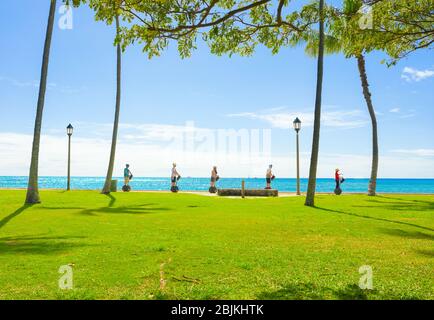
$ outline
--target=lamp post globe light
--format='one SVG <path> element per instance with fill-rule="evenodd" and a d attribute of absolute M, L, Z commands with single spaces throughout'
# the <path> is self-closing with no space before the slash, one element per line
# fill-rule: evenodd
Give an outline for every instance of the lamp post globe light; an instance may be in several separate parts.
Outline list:
<path fill-rule="evenodd" d="M 71 154 L 71 137 L 73 133 L 74 128 L 73 127 L 71 124 L 69 124 L 66 129 L 67 130 L 68 140 L 68 152 L 67 177 L 67 191 L 71 190 L 70 189 L 70 172 Z"/>
<path fill-rule="evenodd" d="M 299 118 L 297 117 L 293 122 L 293 127 L 296 132 L 296 154 L 297 174 L 297 189 L 296 194 L 298 195 L 302 194 L 300 192 L 300 185 L 299 160 L 299 132 L 301 129 L 301 122 Z"/>
<path fill-rule="evenodd" d="M 67 129 L 67 134 L 68 136 L 72 136 L 74 128 L 73 127 L 71 124 L 69 124 L 66 129 Z"/>
<path fill-rule="evenodd" d="M 300 131 L 301 127 L 301 122 L 299 118 L 297 117 L 293 122 L 293 126 L 294 130 L 298 133 Z"/>

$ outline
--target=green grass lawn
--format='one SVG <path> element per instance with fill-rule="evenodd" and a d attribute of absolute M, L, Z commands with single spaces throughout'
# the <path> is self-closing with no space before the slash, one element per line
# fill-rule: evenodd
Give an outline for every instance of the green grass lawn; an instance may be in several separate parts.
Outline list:
<path fill-rule="evenodd" d="M 335 196 L 321 195 L 317 197 L 317 208 L 308 208 L 303 205 L 304 197 L 253 199 L 231 199 L 188 194 L 118 193 L 109 197 L 96 192 L 76 191 L 72 192 L 46 191 L 41 192 L 43 203 L 29 207 L 22 206 L 26 192 L 2 190 L 0 194 L 0 299 L 434 299 L 434 200 L 432 196 L 413 196 L 393 195 L 373 197 L 358 195 Z M 68 264 L 73 265 L 74 287 L 71 291 L 58 289 L 59 267 Z M 373 272 L 374 290 L 360 290 L 358 286 L 360 275 L 358 270 L 361 265 L 371 265 Z"/>

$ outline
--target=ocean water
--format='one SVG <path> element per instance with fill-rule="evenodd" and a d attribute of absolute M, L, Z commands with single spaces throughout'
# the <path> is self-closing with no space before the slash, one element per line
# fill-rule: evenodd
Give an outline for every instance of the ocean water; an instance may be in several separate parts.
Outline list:
<path fill-rule="evenodd" d="M 377 184 L 377 191 L 380 193 L 409 193 L 434 194 L 434 179 L 378 179 Z M 133 190 L 153 190 L 158 191 L 170 189 L 170 178 L 140 177 L 135 177 L 131 182 L 131 186 Z M 104 177 L 71 177 L 71 188 L 79 190 L 97 190 L 102 188 L 104 181 Z M 178 183 L 180 190 L 191 191 L 206 191 L 209 187 L 209 178 L 182 178 Z M 346 179 L 342 186 L 344 192 L 351 193 L 366 192 L 369 180 L 367 179 Z M 39 187 L 43 189 L 66 189 L 66 177 L 39 177 Z M 7 176 L 0 176 L 0 188 L 26 188 L 27 184 L 27 177 Z M 296 179 L 292 178 L 277 178 L 272 182 L 272 187 L 283 192 L 295 192 L 296 188 Z M 217 188 L 241 188 L 241 178 L 221 178 L 217 183 Z M 335 185 L 334 179 L 320 179 L 317 179 L 317 192 L 333 192 Z M 265 188 L 265 179 L 254 178 L 245 179 L 246 188 Z M 301 179 L 301 192 L 306 191 L 307 187 L 307 179 Z M 121 189 L 123 182 L 123 178 L 114 178 L 118 180 L 118 189 Z"/>

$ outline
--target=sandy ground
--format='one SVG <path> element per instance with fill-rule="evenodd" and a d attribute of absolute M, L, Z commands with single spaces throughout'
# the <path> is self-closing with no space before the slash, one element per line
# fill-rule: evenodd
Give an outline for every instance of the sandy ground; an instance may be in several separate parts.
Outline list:
<path fill-rule="evenodd" d="M 183 194 L 192 194 L 210 197 L 217 197 L 217 194 L 212 194 L 207 191 L 187 191 L 189 190 L 184 191 L 182 190 L 178 193 Z M 434 196 L 434 194 L 430 194 L 420 193 L 421 194 L 413 193 L 414 194 L 406 193 L 377 193 L 380 195 L 391 195 L 397 196 L 401 195 L 406 196 L 417 195 Z M 166 191 L 150 190 L 134 190 L 130 192 L 137 193 L 171 193 L 170 189 Z M 279 197 L 293 197 L 298 196 L 293 192 L 279 192 Z M 0 192 L 1 191 L 26 190 L 25 188 L 0 188 Z M 347 192 L 349 193 L 344 193 L 340 196 L 351 195 L 364 195 L 367 193 L 351 193 Z M 317 195 L 334 195 L 334 193 L 328 193 L 316 192 Z M 40 191 L 54 190 L 61 191 L 66 191 L 63 189 L 40 189 Z M 240 198 L 242 197 L 228 196 L 226 198 Z M 97 190 L 75 190 L 78 191 L 99 191 Z M 267 198 L 265 197 L 255 197 L 249 196 L 248 198 Z M 305 196 L 306 194 L 302 192 L 301 196 Z M 118 192 L 122 192 L 120 189 Z"/>
<path fill-rule="evenodd" d="M 192 194 L 211 197 L 217 197 L 218 195 L 216 194 L 212 194 L 207 191 L 187 191 L 182 190 L 178 192 L 181 194 Z M 169 190 L 163 190 L 165 191 L 157 190 L 133 190 L 130 192 L 135 193 L 173 193 Z M 279 197 L 289 197 L 298 196 L 294 193 L 288 192 L 279 192 Z M 8 190 L 13 191 L 13 190 L 17 191 L 22 190 L 20 191 L 27 190 L 24 188 L 0 188 L 0 191 L 6 191 Z M 64 191 L 64 189 L 38 189 L 41 191 L 49 191 L 47 190 L 56 191 Z M 241 197 L 230 196 L 226 196 L 223 198 L 239 198 Z M 78 191 L 99 191 L 97 190 L 75 190 Z M 254 197 L 250 196 L 247 198 L 266 198 L 264 197 Z M 328 194 L 332 195 L 332 193 L 315 193 L 318 194 Z M 305 193 L 302 193 L 301 196 L 305 196 Z M 118 190 L 118 192 L 123 192 L 120 190 Z"/>
<path fill-rule="evenodd" d="M 208 192 L 204 191 L 187 191 L 185 192 L 181 192 L 184 193 L 193 194 L 205 196 L 209 196 L 213 197 L 214 196 L 219 196 L 216 194 L 212 194 Z M 296 196 L 296 194 L 295 193 L 283 192 L 279 192 L 279 197 L 289 197 Z M 225 198 L 239 198 L 241 197 L 229 196 L 225 196 Z M 265 198 L 263 197 L 254 197 L 250 196 L 247 198 Z"/>

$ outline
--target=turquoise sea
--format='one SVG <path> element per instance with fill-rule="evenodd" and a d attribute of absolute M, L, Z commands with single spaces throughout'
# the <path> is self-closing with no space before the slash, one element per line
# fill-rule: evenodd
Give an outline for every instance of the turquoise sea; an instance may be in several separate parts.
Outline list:
<path fill-rule="evenodd" d="M 377 191 L 381 193 L 409 193 L 434 194 L 434 179 L 378 179 L 377 186 Z M 165 177 L 160 178 L 152 177 L 135 177 L 131 182 L 132 190 L 166 190 L 170 189 L 170 179 Z M 79 190 L 97 190 L 102 188 L 104 181 L 104 177 L 71 177 L 71 188 Z M 204 191 L 209 189 L 209 178 L 193 178 L 187 177 L 181 179 L 178 184 L 179 188 L 186 191 Z M 369 179 L 346 179 L 342 186 L 343 191 L 349 193 L 366 192 Z M 40 177 L 39 182 L 39 187 L 45 189 L 62 189 L 66 188 L 66 177 Z M 27 177 L 9 176 L 0 176 L 0 188 L 26 188 L 27 184 Z M 273 181 L 272 186 L 282 192 L 295 192 L 296 184 L 296 179 L 292 178 L 278 178 Z M 218 188 L 240 188 L 242 179 L 240 178 L 221 178 L 217 184 Z M 317 179 L 317 192 L 333 192 L 335 184 L 333 179 L 320 179 Z M 246 188 L 265 188 L 265 179 L 257 178 L 245 178 Z M 306 192 L 307 186 L 307 179 L 301 179 L 301 190 Z M 118 180 L 118 184 L 119 190 L 122 186 L 123 178 L 114 178 Z"/>

